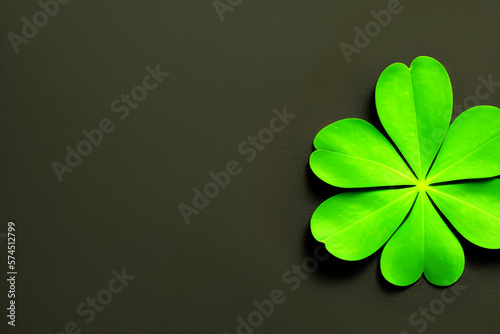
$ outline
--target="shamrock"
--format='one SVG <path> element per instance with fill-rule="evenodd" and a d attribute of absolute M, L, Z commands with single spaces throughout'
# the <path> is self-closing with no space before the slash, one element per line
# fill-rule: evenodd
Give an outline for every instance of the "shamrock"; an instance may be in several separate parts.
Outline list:
<path fill-rule="evenodd" d="M 409 68 L 401 63 L 393 63 L 382 72 L 376 86 L 375 96 L 377 112 L 384 128 L 400 152 L 372 124 L 360 119 L 343 119 L 323 128 L 314 139 L 315 150 L 310 157 L 310 168 L 320 179 L 333 186 L 344 188 L 378 188 L 340 193 L 326 200 L 316 209 L 311 218 L 311 230 L 315 239 L 325 244 L 327 250 L 340 259 L 354 261 L 368 257 L 383 246 L 380 262 L 383 277 L 394 285 L 407 286 L 417 281 L 423 274 L 430 283 L 441 286 L 454 284 L 463 273 L 465 262 L 463 247 L 443 219 L 439 211 L 463 237 L 478 246 L 490 249 L 500 249 L 500 179 L 496 178 L 500 173 L 500 109 L 492 106 L 477 106 L 463 111 L 450 126 L 453 104 L 451 83 L 445 68 L 435 59 L 423 56 L 415 58 Z"/>

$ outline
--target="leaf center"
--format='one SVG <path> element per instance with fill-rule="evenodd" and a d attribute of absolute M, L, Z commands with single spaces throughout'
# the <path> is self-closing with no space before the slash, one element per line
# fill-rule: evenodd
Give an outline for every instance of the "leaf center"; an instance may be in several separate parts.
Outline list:
<path fill-rule="evenodd" d="M 429 185 L 429 181 L 427 180 L 417 180 L 416 184 L 415 186 L 418 191 L 422 193 L 426 192 L 426 189 L 427 191 Z"/>

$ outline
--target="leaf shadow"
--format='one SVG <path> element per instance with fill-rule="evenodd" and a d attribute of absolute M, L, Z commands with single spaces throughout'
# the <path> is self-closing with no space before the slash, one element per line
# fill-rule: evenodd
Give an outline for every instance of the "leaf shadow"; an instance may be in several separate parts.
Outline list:
<path fill-rule="evenodd" d="M 375 98 L 375 86 L 372 91 L 370 93 L 369 98 L 366 103 L 367 105 L 367 121 L 370 123 L 378 130 L 387 138 L 390 140 L 390 138 L 387 134 L 387 133 L 383 127 L 377 112 Z"/>
<path fill-rule="evenodd" d="M 313 276 L 318 277 L 321 279 L 340 281 L 350 279 L 355 276 L 360 272 L 365 270 L 373 260 L 373 256 L 360 261 L 345 261 L 335 257 L 328 252 L 323 244 L 315 240 L 311 232 L 309 223 L 304 230 L 303 243 L 303 251 L 305 257 L 317 257 L 320 253 L 322 260 L 318 260 L 318 267 Z M 331 197 L 346 191 L 353 191 L 350 189 L 346 189 L 335 187 L 326 183 L 317 177 L 312 171 L 308 163 L 305 167 L 306 178 L 306 182 L 309 194 L 318 205 L 327 199 Z M 313 145 L 310 152 L 315 150 Z"/>
<path fill-rule="evenodd" d="M 313 276 L 315 276 L 321 279 L 331 281 L 346 281 L 351 279 L 361 273 L 365 271 L 372 265 L 373 267 L 376 256 L 374 255 L 359 261 L 345 261 L 334 256 L 328 252 L 323 244 L 315 240 L 310 231 L 309 224 L 304 232 L 304 252 L 306 257 L 313 257 L 320 255 L 320 260 L 318 260 L 318 267 Z"/>

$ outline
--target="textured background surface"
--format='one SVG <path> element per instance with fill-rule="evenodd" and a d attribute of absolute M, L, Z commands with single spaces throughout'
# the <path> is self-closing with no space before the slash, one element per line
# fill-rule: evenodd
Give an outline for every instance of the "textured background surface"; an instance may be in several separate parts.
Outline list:
<path fill-rule="evenodd" d="M 17 223 L 17 328 L 8 328 L 2 312 L 2 333 L 60 333 L 69 321 L 76 322 L 81 333 L 237 333 L 237 317 L 246 318 L 257 308 L 251 302 L 269 299 L 271 291 L 281 289 L 286 299 L 253 333 L 419 333 L 500 333 L 500 252 L 481 250 L 465 242 L 466 264 L 459 295 L 449 304 L 440 303 L 443 291 L 448 299 L 454 291 L 431 286 L 423 279 L 407 289 L 396 289 L 385 283 L 379 271 L 380 252 L 363 261 L 353 264 L 330 258 L 302 279 L 288 270 L 313 254 L 317 244 L 309 233 L 309 219 L 317 205 L 339 191 L 322 183 L 308 169 L 313 137 L 322 127 L 345 117 L 358 117 L 379 125 L 373 101 L 375 83 L 383 68 L 397 60 L 408 64 L 418 55 L 432 55 L 446 66 L 452 80 L 455 101 L 461 104 L 469 96 L 474 96 L 481 76 L 500 82 L 499 1 L 401 1 L 401 11 L 348 62 L 339 45 L 343 42 L 354 45 L 355 27 L 363 29 L 373 18 L 369 11 L 386 9 L 389 1 L 247 0 L 224 13 L 221 21 L 211 1 L 72 1 L 59 7 L 59 12 L 15 53 L 7 33 L 21 34 L 22 17 L 31 18 L 41 7 L 34 1 L 3 1 L 0 7 L 1 32 L 5 35 L 0 46 L 0 101 L 1 123 L 0 180 L 0 233 L 4 233 L 9 219 Z M 239 162 L 241 171 L 187 226 L 178 209 L 180 203 L 191 204 L 194 187 L 201 188 L 210 180 L 209 172 L 222 170 L 231 159 Z M 51 166 L 52 161 L 64 162 L 67 144 L 74 148 L 84 137 L 80 131 L 96 128 L 102 118 L 109 118 L 116 128 L 60 183 Z M 283 109 L 297 116 L 249 163 L 238 151 L 238 146 L 270 123 L 273 108 Z M 113 271 L 123 268 L 136 278 L 89 322 L 75 312 L 78 305 L 107 287 Z M 113 101 L 142 83 L 147 65 L 171 74 L 122 120 L 110 109 Z M 482 103 L 500 106 L 500 90 L 497 86 Z M 2 278 L 2 310 L 6 307 L 6 284 Z M 434 307 L 427 320 L 419 312 Z M 6 254 L 6 239 L 1 239 L 1 251 Z"/>

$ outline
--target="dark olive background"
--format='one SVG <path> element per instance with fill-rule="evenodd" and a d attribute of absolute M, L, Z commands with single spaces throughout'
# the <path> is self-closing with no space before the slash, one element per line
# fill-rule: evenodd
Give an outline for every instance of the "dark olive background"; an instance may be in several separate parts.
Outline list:
<path fill-rule="evenodd" d="M 374 88 L 379 74 L 389 64 L 400 61 L 408 64 L 419 55 L 432 55 L 446 66 L 452 80 L 455 101 L 461 102 L 475 92 L 480 74 L 500 82 L 499 1 L 401 1 L 402 11 L 348 64 L 338 45 L 342 42 L 353 43 L 355 26 L 363 28 L 372 18 L 369 11 L 385 9 L 389 1 L 245 0 L 220 21 L 211 1 L 122 1 L 74 0 L 60 8 L 59 13 L 15 54 L 6 36 L 10 32 L 20 33 L 23 16 L 31 17 L 40 7 L 33 1 L 2 1 L 0 9 L 1 30 L 4 37 L 0 46 L 1 79 L 0 84 L 1 136 L 0 167 L 1 233 L 10 219 L 17 223 L 17 327 L 9 327 L 2 312 L 2 333 L 60 333 L 68 321 L 77 321 L 83 333 L 236 333 L 237 317 L 247 317 L 255 308 L 251 302 L 269 298 L 270 291 L 281 288 L 287 300 L 253 333 L 416 333 L 420 326 L 411 326 L 409 316 L 441 296 L 443 289 L 431 285 L 424 279 L 405 289 L 397 289 L 386 283 L 379 272 L 380 251 L 364 261 L 350 263 L 329 258 L 294 291 L 282 279 L 282 274 L 312 254 L 317 244 L 309 233 L 309 219 L 318 204 L 340 191 L 322 183 L 308 169 L 313 137 L 323 127 L 342 118 L 359 117 L 380 126 L 373 103 Z M 468 287 L 429 325 L 425 333 L 500 333 L 500 252 L 483 250 L 462 240 L 466 254 L 466 269 L 458 284 Z M 64 162 L 66 144 L 73 147 L 84 138 L 80 131 L 93 128 L 107 116 L 117 128 L 60 184 L 50 165 L 55 160 Z M 208 172 L 221 170 L 232 159 L 241 163 L 242 172 L 187 225 L 178 210 L 179 203 L 191 203 L 193 187 L 200 188 L 210 180 Z M 107 286 L 112 270 L 124 268 L 136 278 L 88 325 L 74 312 L 77 305 Z M 122 121 L 109 109 L 112 101 L 142 82 L 146 66 L 158 65 L 171 75 Z M 236 151 L 239 144 L 268 125 L 273 109 L 286 107 L 296 118 L 250 163 Z M 500 106 L 500 91 L 496 90 L 482 103 Z M 1 279 L 2 310 L 7 305 L 5 279 Z M 6 242 L 2 238 L 1 249 L 6 258 Z"/>

